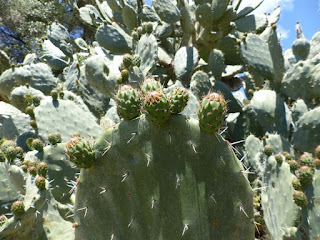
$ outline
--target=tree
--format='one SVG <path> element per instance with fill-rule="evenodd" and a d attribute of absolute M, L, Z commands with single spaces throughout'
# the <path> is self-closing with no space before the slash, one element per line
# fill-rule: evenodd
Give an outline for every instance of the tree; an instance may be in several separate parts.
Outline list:
<path fill-rule="evenodd" d="M 79 20 L 79 12 L 71 9 L 68 4 L 68 1 L 54 0 L 0 0 L 0 46 L 11 58 L 13 62 L 22 62 L 24 57 L 28 52 L 39 52 L 39 47 L 42 39 L 46 37 L 47 27 L 51 22 L 56 21 L 66 26 L 70 30 L 77 26 L 81 27 L 85 30 L 90 31 L 87 26 L 83 26 L 81 20 Z M 93 1 L 79 1 L 78 5 L 79 7 L 85 4 L 89 4 Z"/>

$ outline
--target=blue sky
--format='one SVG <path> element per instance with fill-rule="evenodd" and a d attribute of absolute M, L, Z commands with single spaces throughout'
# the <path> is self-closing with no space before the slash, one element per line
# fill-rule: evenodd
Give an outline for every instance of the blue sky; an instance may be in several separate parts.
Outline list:
<path fill-rule="evenodd" d="M 262 13 L 270 13 L 275 7 L 280 6 L 281 8 L 281 14 L 280 19 L 278 23 L 278 31 L 281 35 L 281 44 L 284 51 L 290 48 L 293 42 L 296 38 L 295 25 L 298 20 L 302 28 L 304 34 L 307 39 L 311 40 L 312 36 L 320 29 L 320 12 L 319 10 L 320 0 L 265 0 L 262 4 L 257 10 L 257 12 Z M 249 2 L 258 0 L 242 0 L 242 5 L 245 6 Z M 146 0 L 147 5 L 151 3 L 150 0 Z"/>
<path fill-rule="evenodd" d="M 296 38 L 296 34 L 295 27 L 297 21 L 299 21 L 302 28 L 304 34 L 307 39 L 311 40 L 312 36 L 320 29 L 320 19 L 319 4 L 319 0 L 264 0 L 264 1 L 257 11 L 261 13 L 265 13 L 266 12 L 270 13 L 275 7 L 280 6 L 281 8 L 281 12 L 280 19 L 277 25 L 278 27 L 277 29 L 281 36 L 281 43 L 283 50 L 289 49 Z M 253 1 L 251 0 L 243 0 L 243 2 Z"/>

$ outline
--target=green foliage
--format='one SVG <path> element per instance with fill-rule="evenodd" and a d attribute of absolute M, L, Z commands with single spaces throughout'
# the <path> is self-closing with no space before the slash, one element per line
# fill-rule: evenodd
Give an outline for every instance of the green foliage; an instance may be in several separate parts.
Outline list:
<path fill-rule="evenodd" d="M 50 22 L 56 21 L 68 23 L 71 29 L 77 23 L 72 20 L 72 16 L 68 11 L 65 4 L 61 4 L 57 1 L 31 0 L 17 0 L 13 1 L 1 0 L 0 3 L 1 7 L 0 14 L 0 26 L 2 26 L 0 32 L 0 41 L 3 45 L 2 46 L 6 52 L 18 62 L 22 61 L 24 55 L 29 51 L 39 49 L 39 45 L 38 45 L 42 38 L 46 36 L 46 29 Z"/>

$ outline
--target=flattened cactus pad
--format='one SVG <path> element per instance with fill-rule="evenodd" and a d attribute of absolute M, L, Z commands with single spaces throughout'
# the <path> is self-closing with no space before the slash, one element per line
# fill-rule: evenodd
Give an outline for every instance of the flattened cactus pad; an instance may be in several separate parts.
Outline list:
<path fill-rule="evenodd" d="M 244 42 L 241 43 L 240 48 L 240 52 L 247 65 L 255 71 L 259 73 L 262 77 L 267 79 L 272 81 L 274 77 L 274 73 L 273 64 L 269 48 L 266 42 L 261 39 L 258 35 L 252 34 L 248 34 Z"/>
<path fill-rule="evenodd" d="M 154 0 L 156 1 L 152 1 L 152 5 L 158 15 L 161 19 L 163 21 L 167 23 L 173 24 L 176 22 L 180 19 L 180 13 L 178 8 L 171 2 L 173 1 L 163 0 Z"/>
<path fill-rule="evenodd" d="M 132 47 L 132 38 L 127 34 L 118 28 L 108 25 L 103 25 L 98 28 L 98 29 L 96 33 L 96 39 L 102 47 L 115 53 L 126 53 L 130 51 Z"/>
<path fill-rule="evenodd" d="M 191 75 L 194 68 L 198 62 L 199 55 L 197 49 L 193 47 L 181 47 L 176 53 L 174 59 L 174 70 L 175 74 L 178 79 L 183 79 L 187 78 Z"/>
<path fill-rule="evenodd" d="M 97 157 L 96 163 L 87 171 L 81 171 L 79 184 L 76 191 L 75 219 L 79 226 L 75 229 L 75 238 L 79 240 L 112 238 L 117 239 L 156 239 L 186 239 L 190 240 L 209 239 L 232 239 L 243 240 L 254 239 L 253 208 L 253 194 L 249 184 L 241 172 L 243 168 L 224 139 L 220 135 L 205 134 L 200 130 L 197 120 L 186 120 L 184 116 L 173 116 L 166 126 L 159 127 L 147 121 L 143 116 L 131 121 L 125 121 L 116 126 L 105 131 L 96 143 Z"/>

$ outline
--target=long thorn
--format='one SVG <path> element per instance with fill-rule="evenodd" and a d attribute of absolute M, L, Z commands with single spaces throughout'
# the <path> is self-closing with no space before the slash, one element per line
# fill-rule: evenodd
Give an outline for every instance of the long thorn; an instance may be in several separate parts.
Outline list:
<path fill-rule="evenodd" d="M 225 161 L 224 161 L 222 156 L 220 156 L 221 161 L 225 164 L 223 165 L 226 165 Z"/>
<path fill-rule="evenodd" d="M 214 196 L 213 192 L 210 196 L 210 197 L 216 204 L 216 201 L 214 197 Z"/>
<path fill-rule="evenodd" d="M 262 225 L 260 224 L 255 221 L 254 220 L 254 224 L 257 231 L 260 236 L 260 232 L 257 226 L 258 225 Z"/>
<path fill-rule="evenodd" d="M 132 136 L 127 142 L 128 145 L 132 140 L 137 134 L 138 133 L 133 133 L 131 134 Z"/>
<path fill-rule="evenodd" d="M 185 233 L 188 229 L 188 224 L 185 224 L 183 230 L 182 235 L 183 237 Z"/>
<path fill-rule="evenodd" d="M 240 206 L 240 211 L 241 211 L 245 214 L 248 219 L 249 217 L 247 213 L 246 213 L 242 206 Z"/>
<path fill-rule="evenodd" d="M 179 188 L 177 187 L 181 185 L 180 184 L 181 178 L 179 177 L 177 177 L 176 185 L 176 189 Z"/>
<path fill-rule="evenodd" d="M 229 144 L 232 146 L 239 143 L 245 142 L 245 140 L 239 140 L 241 141 L 237 141 Z"/>
<path fill-rule="evenodd" d="M 128 173 L 126 173 L 122 175 L 123 178 L 121 182 L 124 182 L 128 176 Z"/>
<path fill-rule="evenodd" d="M 129 228 L 132 224 L 134 219 L 132 218 L 129 224 L 128 225 Z"/>
<path fill-rule="evenodd" d="M 221 131 L 220 134 L 222 134 L 229 128 L 227 127 Z"/>

